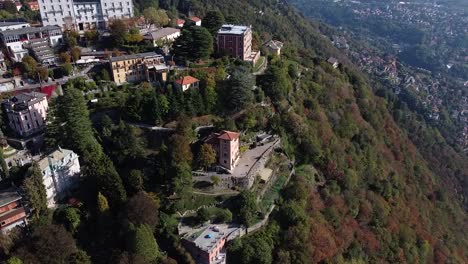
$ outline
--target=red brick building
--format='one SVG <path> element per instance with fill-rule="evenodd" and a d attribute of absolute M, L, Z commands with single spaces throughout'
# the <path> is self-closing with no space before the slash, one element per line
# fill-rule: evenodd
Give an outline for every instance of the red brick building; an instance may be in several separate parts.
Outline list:
<path fill-rule="evenodd" d="M 218 32 L 217 37 L 217 49 L 218 53 L 223 54 L 227 54 L 233 57 L 238 58 L 245 61 L 250 61 L 256 63 L 260 55 L 260 51 L 252 51 L 252 31 L 250 26 L 230 25 L 223 25 Z"/>

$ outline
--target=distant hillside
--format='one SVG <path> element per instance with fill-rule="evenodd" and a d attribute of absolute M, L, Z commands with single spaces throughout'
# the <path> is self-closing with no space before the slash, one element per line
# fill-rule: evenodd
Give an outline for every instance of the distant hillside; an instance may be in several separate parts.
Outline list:
<path fill-rule="evenodd" d="M 452 164 L 452 159 L 431 160 L 419 149 L 403 130 L 398 127 L 387 107 L 389 101 L 375 96 L 367 78 L 334 49 L 318 30 L 321 25 L 310 23 L 284 1 L 257 0 L 253 1 L 192 1 L 189 10 L 202 17 L 205 11 L 215 8 L 223 12 L 228 21 L 253 25 L 257 48 L 264 39 L 276 38 L 286 43 L 283 61 L 273 61 L 276 74 L 269 72 L 257 81 L 274 104 L 276 115 L 271 121 L 274 129 L 283 136 L 286 150 L 302 165 L 313 164 L 325 179 L 325 185 L 317 187 L 306 170 L 297 175 L 290 188 L 298 188 L 295 198 L 285 195 L 276 219 L 280 229 L 268 229 L 262 234 L 235 245 L 232 255 L 241 252 L 251 243 L 261 243 L 277 236 L 274 244 L 264 250 L 271 250 L 273 263 L 304 263 L 324 261 L 328 263 L 468 263 L 468 242 L 465 234 L 467 217 L 446 181 L 445 175 L 439 174 L 450 168 L 462 175 L 467 175 L 467 169 L 462 156 Z M 430 129 L 420 125 L 419 130 L 425 141 L 431 142 L 434 151 L 450 151 L 445 143 Z M 337 56 L 344 65 L 334 70 L 325 60 L 330 56 Z M 432 170 L 431 162 L 442 166 L 442 162 L 446 165 L 438 170 Z M 252 259 L 245 257 L 237 263 L 254 263 Z M 297 79 L 294 68 L 298 63 L 301 77 Z M 305 193 L 299 192 L 302 185 L 311 187 Z M 412 112 L 405 112 L 410 119 Z M 439 153 L 433 153 L 434 157 L 438 157 Z"/>

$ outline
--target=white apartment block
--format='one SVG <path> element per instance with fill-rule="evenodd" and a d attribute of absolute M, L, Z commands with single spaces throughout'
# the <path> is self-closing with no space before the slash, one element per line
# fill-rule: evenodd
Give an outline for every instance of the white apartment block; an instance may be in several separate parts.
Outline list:
<path fill-rule="evenodd" d="M 58 25 L 65 30 L 75 30 L 79 32 L 83 32 L 87 30 L 102 30 L 106 29 L 110 21 L 114 19 L 120 19 L 133 17 L 133 4 L 132 0 L 39 0 L 40 13 L 44 25 Z"/>
<path fill-rule="evenodd" d="M 18 135 L 22 137 L 26 137 L 38 132 L 42 132 L 45 127 L 45 122 L 48 108 L 48 104 L 46 94 L 35 92 L 28 93 L 22 93 L 14 96 L 7 100 L 3 101 L 3 110 L 6 114 L 8 118 L 10 128 Z"/>
<path fill-rule="evenodd" d="M 56 26 L 48 25 L 50 26 L 38 27 L 24 27 L 10 30 L 0 31 L 0 39 L 2 43 L 6 48 L 12 59 L 16 61 L 21 61 L 24 56 L 28 54 L 28 51 L 25 46 L 32 41 L 42 39 L 47 40 L 52 48 L 56 46 L 61 44 L 63 38 L 61 28 L 55 25 Z"/>
<path fill-rule="evenodd" d="M 59 148 L 37 162 L 43 176 L 43 183 L 46 189 L 47 197 L 47 206 L 50 208 L 54 208 L 59 200 L 65 198 L 77 185 L 79 183 L 80 167 L 78 156 L 75 152 L 65 149 Z"/>

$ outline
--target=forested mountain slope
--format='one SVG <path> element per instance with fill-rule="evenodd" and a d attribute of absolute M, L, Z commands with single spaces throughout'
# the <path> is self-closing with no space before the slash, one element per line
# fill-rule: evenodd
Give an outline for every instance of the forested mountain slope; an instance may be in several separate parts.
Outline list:
<path fill-rule="evenodd" d="M 382 98 L 376 97 L 365 76 L 348 63 L 321 35 L 315 26 L 308 22 L 284 1 L 193 1 L 192 12 L 203 12 L 202 8 L 219 8 L 229 20 L 252 24 L 259 36 L 274 36 L 286 42 L 285 60 L 273 63 L 266 75 L 258 80 L 266 95 L 271 97 L 276 113 L 270 125 L 282 134 L 291 154 L 295 156 L 299 164 L 311 164 L 320 169 L 326 183 L 318 188 L 305 170 L 297 175 L 290 188 L 299 188 L 294 195 L 286 192 L 281 209 L 276 216 L 280 230 L 273 227 L 262 234 L 241 242 L 233 248 L 234 255 L 246 251 L 250 244 L 268 245 L 271 238 L 275 241 L 270 249 L 273 254 L 273 263 L 305 263 L 322 261 L 341 262 L 346 260 L 358 262 L 417 263 L 431 262 L 440 263 L 467 263 L 466 214 L 443 180 L 444 175 L 436 174 L 428 168 L 428 162 L 441 162 L 425 160 L 416 146 L 398 126 L 387 108 L 388 102 Z M 341 68 L 334 69 L 324 61 L 330 55 L 338 56 L 345 63 Z M 459 173 L 466 176 L 467 172 L 462 160 L 458 165 L 451 164 L 451 159 L 446 159 L 446 168 L 459 165 Z M 433 137 L 438 134 L 427 133 L 426 139 L 444 145 L 443 139 Z M 243 263 L 255 263 L 258 259 L 244 256 L 237 260 Z M 301 77 L 296 79 L 293 65 L 300 64 Z"/>

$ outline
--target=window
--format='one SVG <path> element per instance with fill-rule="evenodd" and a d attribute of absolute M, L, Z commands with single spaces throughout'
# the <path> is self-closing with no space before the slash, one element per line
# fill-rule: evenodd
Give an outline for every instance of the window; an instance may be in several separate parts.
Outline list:
<path fill-rule="evenodd" d="M 29 131 L 30 128 L 31 129 L 29 122 L 27 125 Z"/>
<path fill-rule="evenodd" d="M 25 118 L 26 122 L 28 120 L 28 116 L 26 114 Z"/>
<path fill-rule="evenodd" d="M 224 160 L 224 164 L 227 164 L 227 162 L 228 161 Z"/>

